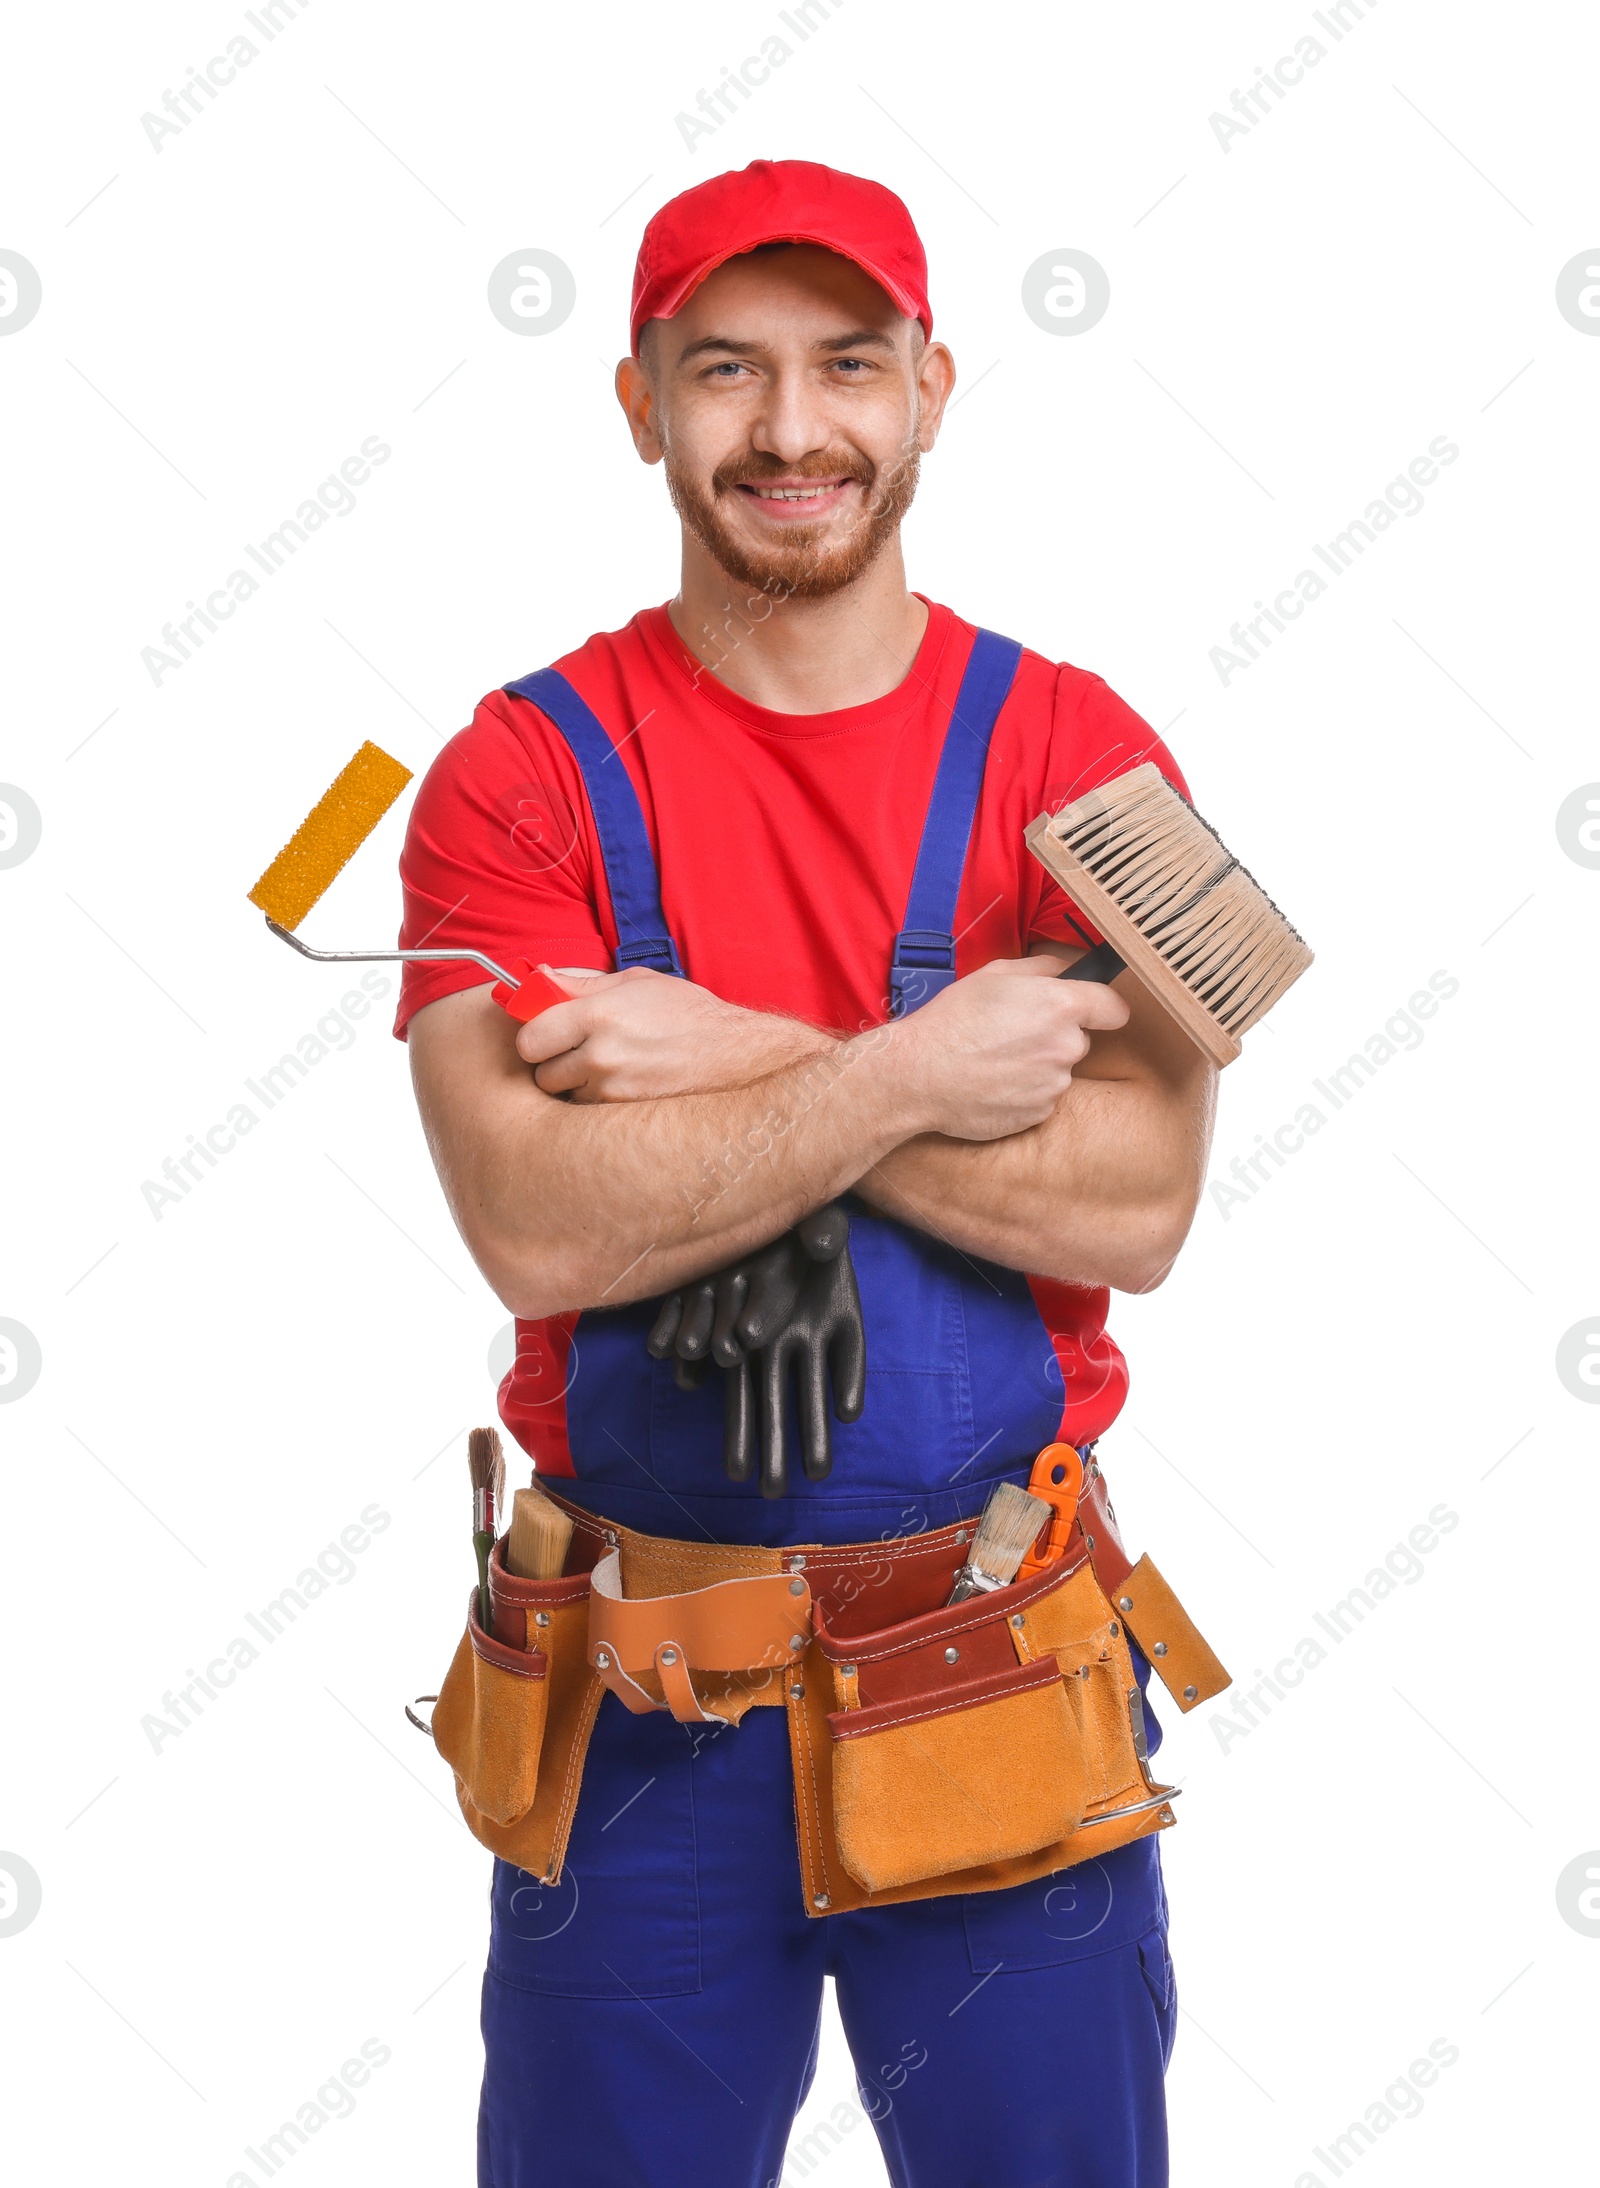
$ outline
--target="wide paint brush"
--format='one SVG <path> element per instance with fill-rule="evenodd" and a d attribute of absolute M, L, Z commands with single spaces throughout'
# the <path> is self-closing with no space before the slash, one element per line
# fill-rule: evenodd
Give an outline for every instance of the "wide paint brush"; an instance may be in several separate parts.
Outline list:
<path fill-rule="evenodd" d="M 535 1485 L 514 1491 L 510 1525 L 504 1551 L 507 1570 L 518 1577 L 533 1579 L 555 1579 L 562 1575 L 575 1521 Z"/>
<path fill-rule="evenodd" d="M 370 741 L 364 743 L 249 892 L 249 900 L 264 912 L 269 930 L 308 959 L 335 962 L 475 962 L 494 977 L 493 999 L 522 1023 L 568 998 L 563 990 L 526 960 L 517 960 L 508 971 L 480 951 L 465 949 L 339 951 L 314 949 L 298 939 L 295 930 L 412 780 L 411 772 Z"/>
<path fill-rule="evenodd" d="M 1041 814 L 1024 832 L 1029 849 L 1106 939 L 1061 977 L 1108 984 L 1125 968 L 1135 974 L 1206 1055 L 1220 1067 L 1238 1058 L 1241 1034 L 1260 1019 L 1313 961 L 1310 948 L 1212 830 L 1153 763 L 1145 763 L 1052 814 Z"/>
<path fill-rule="evenodd" d="M 958 1603 L 975 1593 L 989 1592 L 1011 1583 L 1029 1549 L 1051 1516 L 1051 1506 L 1013 1483 L 1000 1482 L 994 1487 L 984 1508 L 968 1558 L 956 1576 L 949 1603 Z"/>
<path fill-rule="evenodd" d="M 473 1539 L 479 1570 L 479 1622 L 485 1634 L 493 1634 L 493 1620 L 488 1561 L 496 1537 L 498 1518 L 504 1492 L 504 1458 L 499 1434 L 492 1428 L 476 1428 L 468 1433 L 468 1459 L 473 1495 Z"/>

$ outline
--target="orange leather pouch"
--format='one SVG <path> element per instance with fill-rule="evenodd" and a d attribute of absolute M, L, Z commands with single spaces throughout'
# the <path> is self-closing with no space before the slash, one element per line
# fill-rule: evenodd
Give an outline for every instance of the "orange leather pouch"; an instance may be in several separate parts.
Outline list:
<path fill-rule="evenodd" d="M 432 1712 L 434 1744 L 454 1770 L 458 1800 L 470 1830 L 493 1851 L 536 1876 L 558 1876 L 592 1726 L 604 1687 L 586 1659 L 591 1578 L 588 1570 L 553 1580 L 528 1581 L 505 1571 L 503 1541 L 496 1544 L 489 1559 L 494 1632 L 486 1634 L 479 1622 L 477 1590 L 472 1591 L 467 1626 Z"/>
<path fill-rule="evenodd" d="M 1017 1879 L 1060 1865 L 1063 1847 L 1088 1827 L 1102 1846 L 1111 1840 L 1090 1819 L 1116 1808 L 1135 1831 L 1152 1825 L 1171 1791 L 1151 1782 L 1141 1757 L 1142 1719 L 1126 1639 L 1085 1558 L 1059 1560 L 1032 1578 L 875 1629 L 859 1624 L 869 1604 L 857 1599 L 843 1614 L 853 1633 L 829 1623 L 823 1599 L 816 1604 L 815 1647 L 829 1671 L 835 1706 L 826 1711 L 833 1836 L 843 1870 L 874 1898 L 992 1865 L 1020 1865 Z"/>

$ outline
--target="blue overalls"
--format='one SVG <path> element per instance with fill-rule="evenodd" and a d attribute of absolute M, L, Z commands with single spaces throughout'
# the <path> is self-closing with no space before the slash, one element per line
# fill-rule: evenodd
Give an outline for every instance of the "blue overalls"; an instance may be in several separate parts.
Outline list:
<path fill-rule="evenodd" d="M 682 1725 L 665 1712 L 634 1716 L 607 1693 L 593 1731 L 562 1882 L 552 1888 L 497 1860 L 483 2017 L 487 2064 L 479 2126 L 479 2188 L 788 2188 L 870 2118 L 895 2188 L 1165 2188 L 1164 2078 L 1176 2015 L 1157 1842 L 1149 1837 L 1033 1884 L 808 1918 L 802 1905 L 785 1712 L 755 1708 L 735 1728 Z M 856 1541 L 921 1532 L 977 1514 L 996 1480 L 1020 1480 L 1063 1421 L 1062 1371 L 1026 1279 L 851 1202 L 851 1239 L 867 1334 L 867 1402 L 859 1422 L 833 1425 L 834 1472 L 815 1484 L 792 1465 L 789 1494 L 772 1501 L 723 1477 L 721 1377 L 688 1394 L 646 1350 L 651 1302 L 582 1315 L 565 1405 L 575 1475 L 561 1492 L 602 1515 L 650 1533 L 763 1544 Z M 954 979 L 955 908 L 991 735 L 1021 654 L 1014 642 L 979 632 L 951 715 L 888 980 L 894 1014 L 916 1008 Z M 506 688 L 536 704 L 568 741 L 586 780 L 619 934 L 618 960 L 685 975 L 664 915 L 645 820 L 612 738 L 565 678 L 547 669 Z M 857 2073 L 859 2105 L 784 2163 L 790 2128 L 815 2069 L 823 1975 L 831 1974 Z"/>

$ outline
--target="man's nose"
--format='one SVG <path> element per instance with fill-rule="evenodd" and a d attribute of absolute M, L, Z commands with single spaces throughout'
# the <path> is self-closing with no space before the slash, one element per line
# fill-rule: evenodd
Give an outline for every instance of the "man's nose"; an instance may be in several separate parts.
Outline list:
<path fill-rule="evenodd" d="M 785 463 L 795 464 L 831 445 L 835 435 L 824 397 L 805 373 L 777 372 L 770 378 L 751 433 L 754 448 Z"/>

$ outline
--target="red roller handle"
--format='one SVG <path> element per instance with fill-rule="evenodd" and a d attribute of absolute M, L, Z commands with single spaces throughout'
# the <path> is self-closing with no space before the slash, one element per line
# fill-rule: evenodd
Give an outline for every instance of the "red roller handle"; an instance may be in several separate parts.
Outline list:
<path fill-rule="evenodd" d="M 520 1023 L 527 1023 L 547 1009 L 571 999 L 557 983 L 524 959 L 517 959 L 510 966 L 518 984 L 498 983 L 492 988 L 492 999 Z"/>

